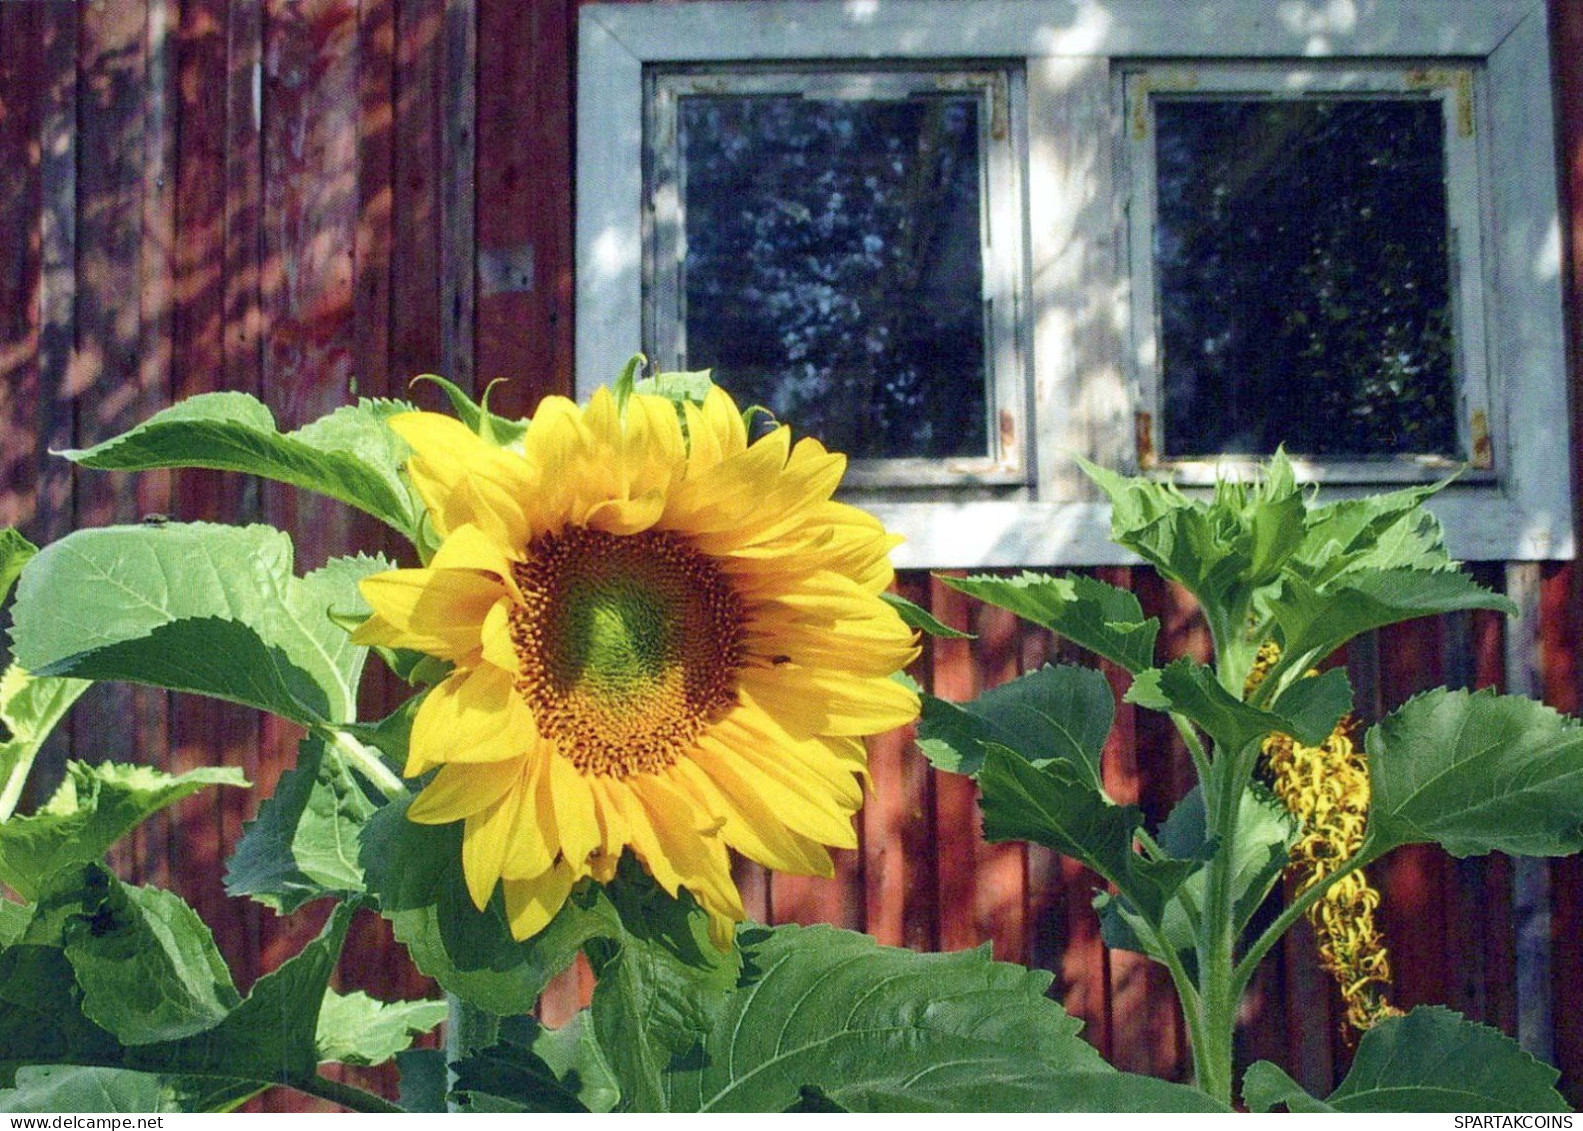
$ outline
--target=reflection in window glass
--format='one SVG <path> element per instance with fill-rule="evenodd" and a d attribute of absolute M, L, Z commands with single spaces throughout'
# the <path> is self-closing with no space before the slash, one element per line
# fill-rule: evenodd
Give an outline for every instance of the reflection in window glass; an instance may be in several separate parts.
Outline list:
<path fill-rule="evenodd" d="M 712 369 L 741 403 L 761 403 L 784 420 L 859 458 L 983 456 L 988 448 L 980 213 L 979 103 L 975 97 L 931 94 L 894 100 L 688 95 L 679 106 L 684 189 L 686 365 Z"/>
<path fill-rule="evenodd" d="M 1350 457 L 1431 454 L 1460 458 L 1457 424 L 1442 109 L 1431 100 L 1314 98 L 1299 100 L 1164 98 L 1156 102 L 1158 217 L 1155 240 L 1164 389 L 1164 442 L 1167 455 L 1270 454 L 1279 443 L 1301 454 Z"/>

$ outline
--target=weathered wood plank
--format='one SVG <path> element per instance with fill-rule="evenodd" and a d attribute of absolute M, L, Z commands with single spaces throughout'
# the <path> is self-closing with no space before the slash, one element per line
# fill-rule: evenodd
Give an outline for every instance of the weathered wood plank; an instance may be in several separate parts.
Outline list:
<path fill-rule="evenodd" d="M 0 526 L 19 526 L 38 539 L 34 523 L 41 465 L 46 458 L 41 443 L 46 428 L 37 414 L 53 399 L 41 389 L 39 365 L 40 333 L 41 106 L 45 88 L 40 82 L 42 22 L 35 5 L 0 6 L 0 41 L 8 46 L 0 55 Z"/>
<path fill-rule="evenodd" d="M 439 135 L 445 0 L 398 0 L 396 7 L 396 76 L 395 81 L 393 226 L 391 253 L 390 368 L 395 379 L 404 382 L 421 373 L 441 371 L 444 362 L 440 316 L 441 148 Z"/>
<path fill-rule="evenodd" d="M 477 0 L 444 0 L 441 64 L 439 140 L 440 166 L 440 268 L 441 371 L 465 389 L 474 383 L 475 322 L 475 200 L 477 61 Z"/>
<path fill-rule="evenodd" d="M 1562 1070 L 1562 1088 L 1574 1103 L 1583 1102 L 1583 1009 L 1578 996 L 1583 992 L 1583 857 L 1575 856 L 1550 861 L 1550 974 L 1551 1014 L 1554 1063 Z M 1547 563 L 1539 568 L 1539 643 L 1542 698 L 1553 707 L 1574 715 L 1583 710 L 1583 685 L 1580 681 L 1580 629 L 1578 584 L 1582 581 L 1573 563 Z"/>
<path fill-rule="evenodd" d="M 1021 842 L 990 844 L 983 840 L 981 809 L 975 804 L 974 820 L 969 830 L 975 839 L 972 861 L 974 887 L 972 917 L 977 936 L 992 943 L 992 953 L 997 960 L 1026 963 L 1030 954 L 1026 934 L 1027 910 L 1027 847 Z M 985 688 L 1008 682 L 1021 674 L 1021 634 L 1019 618 L 1008 611 L 987 605 L 978 605 L 973 618 L 978 638 L 974 643 L 975 681 Z"/>
<path fill-rule="evenodd" d="M 928 948 L 933 934 L 933 870 L 930 769 L 913 742 L 915 729 L 911 727 L 869 740 L 869 764 L 873 784 L 860 818 L 862 822 L 866 897 L 865 916 L 866 930 L 886 945 Z M 916 574 L 898 575 L 896 591 L 916 603 L 928 603 L 929 578 Z M 932 661 L 932 640 L 925 636 L 922 654 L 909 670 L 912 677 L 925 684 Z"/>
<path fill-rule="evenodd" d="M 946 952 L 974 947 L 982 941 L 972 916 L 975 897 L 974 862 L 979 842 L 979 815 L 976 786 L 971 779 L 942 771 L 933 771 L 935 804 L 934 847 L 937 872 L 937 948 Z M 972 699 L 980 690 L 972 661 L 972 643 L 959 639 L 938 639 L 933 642 L 930 691 L 943 699 L 960 702 Z M 931 580 L 930 605 L 937 617 L 956 629 L 972 631 L 974 601 L 935 578 Z"/>
<path fill-rule="evenodd" d="M 524 4 L 511 0 L 478 0 L 480 82 L 477 97 L 477 231 L 479 266 L 477 301 L 477 375 L 483 382 L 504 377 L 510 382 L 498 391 L 502 410 L 525 414 L 546 393 L 572 394 L 572 244 L 571 67 L 574 0 Z"/>

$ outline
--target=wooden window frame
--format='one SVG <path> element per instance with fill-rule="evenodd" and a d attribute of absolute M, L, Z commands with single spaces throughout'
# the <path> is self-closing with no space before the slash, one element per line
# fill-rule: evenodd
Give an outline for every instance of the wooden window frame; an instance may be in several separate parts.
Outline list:
<path fill-rule="evenodd" d="M 1019 175 L 1023 162 L 1013 139 L 1024 136 L 1020 74 L 1002 64 L 882 67 L 813 61 L 799 65 L 651 68 L 645 74 L 646 137 L 644 352 L 661 369 L 699 368 L 686 354 L 685 333 L 683 205 L 685 171 L 681 167 L 677 120 L 680 99 L 694 93 L 807 96 L 844 99 L 895 98 L 931 88 L 976 95 L 980 114 L 980 242 L 983 286 L 986 454 L 979 457 L 852 459 L 844 482 L 847 487 L 898 491 L 913 487 L 1022 486 L 1030 482 L 1026 450 L 1028 385 L 1021 313 L 1025 309 L 1022 195 Z"/>
<path fill-rule="evenodd" d="M 1490 474 L 1466 476 L 1438 496 L 1432 507 L 1446 525 L 1451 552 L 1466 560 L 1556 560 L 1574 556 L 1551 71 L 1544 0 L 1402 0 L 1380 5 L 1337 5 L 1314 0 L 1205 0 L 1188 8 L 1145 0 L 1050 5 L 1028 0 L 693 0 L 679 4 L 590 4 L 580 10 L 576 227 L 576 371 L 579 396 L 610 380 L 642 340 L 645 77 L 655 67 L 809 62 L 1006 61 L 1025 75 L 1026 341 L 1030 421 L 1027 484 L 856 491 L 852 496 L 908 539 L 893 556 L 901 569 L 1126 564 L 1133 559 L 1110 542 L 1108 508 L 1080 473 L 1074 454 L 1123 470 L 1139 467 L 1142 402 L 1131 350 L 1133 314 L 1127 233 L 1125 128 L 1116 93 L 1125 71 L 1143 64 L 1208 66 L 1230 61 L 1393 62 L 1476 71 L 1487 176 L 1482 193 L 1490 428 L 1496 455 Z M 1327 483 L 1327 498 L 1374 488 Z"/>
<path fill-rule="evenodd" d="M 1212 485 L 1219 474 L 1246 474 L 1255 461 L 1230 455 L 1209 458 L 1168 456 L 1163 439 L 1164 369 L 1160 335 L 1154 237 L 1157 220 L 1156 109 L 1161 100 L 1226 98 L 1239 99 L 1383 96 L 1434 102 L 1440 111 L 1447 192 L 1450 299 L 1455 329 L 1454 385 L 1457 438 L 1468 460 L 1409 454 L 1367 460 L 1293 457 L 1298 476 L 1312 482 L 1382 485 L 1437 481 L 1457 472 L 1466 483 L 1496 482 L 1496 451 L 1504 453 L 1506 437 L 1492 435 L 1485 294 L 1493 281 L 1484 268 L 1486 163 L 1480 150 L 1486 132 L 1476 122 L 1483 76 L 1471 66 L 1448 66 L 1444 61 L 1373 63 L 1300 62 L 1201 65 L 1164 64 L 1128 66 L 1118 74 L 1117 89 L 1126 156 L 1127 254 L 1131 284 L 1131 358 L 1139 408 L 1137 464 L 1142 469 L 1166 473 L 1178 484 Z"/>

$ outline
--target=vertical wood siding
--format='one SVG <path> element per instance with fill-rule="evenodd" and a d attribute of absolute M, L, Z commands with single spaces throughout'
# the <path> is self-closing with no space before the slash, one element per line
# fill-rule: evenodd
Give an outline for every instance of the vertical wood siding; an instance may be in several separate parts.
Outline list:
<path fill-rule="evenodd" d="M 47 449 L 90 444 L 185 396 L 223 388 L 252 392 L 293 428 L 354 396 L 406 396 L 410 377 L 434 370 L 475 386 L 506 377 L 494 403 L 513 414 L 572 386 L 572 143 L 576 0 L 35 0 L 0 4 L 0 522 L 46 542 L 73 528 L 166 513 L 183 520 L 266 521 L 293 529 L 301 570 L 358 546 L 398 552 L 372 521 L 289 489 L 206 471 L 132 477 L 74 472 Z M 1162 971 L 1135 955 L 1104 950 L 1091 907 L 1094 877 L 1042 848 L 984 844 L 971 783 L 928 769 L 905 732 L 871 741 L 872 794 L 860 817 L 860 848 L 839 854 L 833 880 L 770 876 L 748 864 L 737 871 L 751 915 L 778 921 L 832 921 L 914 949 L 991 945 L 996 956 L 1053 970 L 1056 993 L 1098 1047 L 1123 1068 L 1183 1078 L 1186 1041 Z M 1440 1001 L 1535 1042 L 1559 1063 L 1573 1102 L 1583 1101 L 1583 862 L 1454 861 L 1433 848 L 1398 851 L 1377 868 L 1400 1005 Z M 241 766 L 260 789 L 209 791 L 145 826 L 115 860 L 129 879 L 172 885 L 211 923 L 244 989 L 318 930 L 322 907 L 283 917 L 223 893 L 224 862 L 264 792 L 294 760 L 297 729 L 226 704 L 104 686 L 85 699 L 41 763 L 34 801 L 66 758 L 139 760 L 177 770 L 219 762 Z M 1357 641 L 1346 656 L 1365 722 L 1429 685 L 1506 686 L 1507 628 L 1499 617 L 1476 613 L 1403 625 Z M 1264 965 L 1246 1002 L 1238 1057 L 1276 1059 L 1312 1088 L 1326 1088 L 1347 1065 L 1335 993 L 1316 966 L 1312 934 L 1300 926 Z M 911 573 L 898 588 L 976 639 L 928 642 L 912 674 L 939 695 L 961 699 L 1048 662 L 1086 662 L 1068 644 Z M 1583 343 L 1583 0 L 1551 0 L 1568 228 L 1569 335 L 1575 387 Z M 1123 704 L 1103 764 L 1114 794 L 1160 820 L 1189 785 L 1189 761 L 1171 729 Z M 1572 565 L 1553 562 L 1536 569 L 1535 690 L 1558 708 L 1578 711 L 1579 577 Z M 375 916 L 359 918 L 339 977 L 383 997 L 433 994 Z M 1204 655 L 1208 636 L 1189 599 L 1144 569 L 1101 570 L 1162 620 L 1161 656 Z M 588 972 L 567 974 L 545 995 L 544 1016 L 563 1019 L 587 997 Z M 364 689 L 366 711 L 383 714 L 400 692 L 375 674 Z M 295 1109 L 307 1101 L 275 1092 L 256 1106 Z M 394 1089 L 389 1069 L 357 1074 L 372 1086 Z M 1500 565 L 1480 566 L 1487 584 L 1504 584 Z"/>

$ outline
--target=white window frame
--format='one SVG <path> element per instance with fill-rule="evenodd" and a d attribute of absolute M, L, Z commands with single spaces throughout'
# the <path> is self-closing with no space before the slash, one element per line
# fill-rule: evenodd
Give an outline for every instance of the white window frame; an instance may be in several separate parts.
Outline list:
<path fill-rule="evenodd" d="M 1160 102 L 1181 99 L 1277 99 L 1382 96 L 1435 102 L 1440 111 L 1447 197 L 1449 294 L 1456 351 L 1453 361 L 1457 438 L 1467 460 L 1411 453 L 1368 460 L 1294 458 L 1298 474 L 1309 481 L 1376 484 L 1437 481 L 1460 469 L 1466 483 L 1495 481 L 1495 442 L 1490 428 L 1488 355 L 1484 296 L 1489 280 L 1483 266 L 1484 217 L 1479 187 L 1488 180 L 1479 147 L 1484 135 L 1476 126 L 1475 89 L 1480 73 L 1468 66 L 1311 61 L 1281 63 L 1261 62 L 1217 65 L 1145 64 L 1122 69 L 1117 86 L 1127 158 L 1128 254 L 1132 284 L 1132 356 L 1140 415 L 1136 426 L 1139 468 L 1167 472 L 1179 484 L 1212 485 L 1218 475 L 1244 473 L 1255 462 L 1228 455 L 1208 458 L 1172 457 L 1163 447 L 1164 359 L 1160 339 L 1154 231 L 1158 216 L 1157 129 L 1156 110 Z"/>
<path fill-rule="evenodd" d="M 1574 556 L 1553 113 L 1545 0 L 1388 0 L 1366 5 L 1313 0 L 1200 0 L 1190 5 L 1138 0 L 738 0 L 692 0 L 678 4 L 591 4 L 580 9 L 576 226 L 576 371 L 579 396 L 612 379 L 641 341 L 643 314 L 643 139 L 645 68 L 702 63 L 843 60 L 1006 60 L 1021 65 L 1026 82 L 1027 349 L 1031 383 L 1030 486 L 963 491 L 947 487 L 902 499 L 863 492 L 854 497 L 908 539 L 893 555 L 900 569 L 1125 564 L 1133 560 L 1109 541 L 1109 511 L 1075 466 L 1074 453 L 1123 470 L 1138 466 L 1139 389 L 1130 356 L 1133 312 L 1127 249 L 1126 158 L 1115 89 L 1127 67 L 1146 62 L 1409 60 L 1420 66 L 1472 67 L 1481 77 L 1483 97 L 1476 101 L 1488 175 L 1480 186 L 1491 426 L 1496 456 L 1492 475 L 1457 482 L 1434 500 L 1453 553 L 1466 560 L 1548 560 Z M 1334 484 L 1328 497 L 1373 489 Z"/>
<path fill-rule="evenodd" d="M 899 99 L 920 90 L 936 89 L 975 96 L 979 111 L 980 241 L 984 346 L 986 450 L 982 456 L 851 459 L 844 484 L 855 488 L 946 487 L 1026 485 L 1030 477 L 1026 457 L 1027 376 L 1019 314 L 1024 301 L 1021 160 L 1013 139 L 1024 135 L 1020 76 L 1001 64 L 882 68 L 813 61 L 798 66 L 654 68 L 646 74 L 648 219 L 645 262 L 644 351 L 660 369 L 698 369 L 700 360 L 687 357 L 685 340 L 684 219 L 685 170 L 682 166 L 677 118 L 680 100 L 692 94 L 786 95 L 828 99 Z"/>

